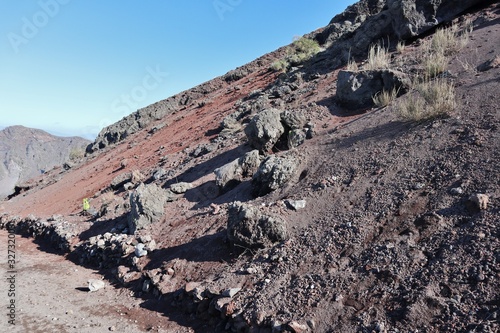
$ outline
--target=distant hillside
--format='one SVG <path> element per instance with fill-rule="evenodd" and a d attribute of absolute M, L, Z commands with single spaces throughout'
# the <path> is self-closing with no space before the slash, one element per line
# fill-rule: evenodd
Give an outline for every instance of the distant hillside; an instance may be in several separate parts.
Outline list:
<path fill-rule="evenodd" d="M 11 126 L 0 131 L 0 198 L 12 193 L 15 185 L 34 177 L 55 166 L 60 165 L 69 160 L 71 153 L 75 154 L 79 151 L 84 151 L 85 146 L 90 142 L 80 137 L 58 137 L 41 130 L 23 127 L 24 126 Z"/>

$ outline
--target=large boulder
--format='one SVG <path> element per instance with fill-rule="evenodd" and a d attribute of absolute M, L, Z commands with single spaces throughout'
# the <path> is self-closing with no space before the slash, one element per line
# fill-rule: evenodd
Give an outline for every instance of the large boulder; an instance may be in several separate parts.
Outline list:
<path fill-rule="evenodd" d="M 354 109 L 368 107 L 373 105 L 373 96 L 382 91 L 391 91 L 395 88 L 400 95 L 405 92 L 409 86 L 409 80 L 404 73 L 387 69 L 381 70 L 373 70 L 351 71 L 341 70 L 338 75 L 337 86 L 337 99 L 340 104 L 350 109 Z"/>
<path fill-rule="evenodd" d="M 148 225 L 159 221 L 164 216 L 164 208 L 167 201 L 172 201 L 174 196 L 169 190 L 165 190 L 154 184 L 147 185 L 141 184 L 130 194 L 130 204 L 131 210 L 128 216 L 129 233 L 133 234 L 138 230 L 142 229 Z"/>
<path fill-rule="evenodd" d="M 228 212 L 227 235 L 228 239 L 232 244 L 241 246 L 247 248 L 261 248 L 270 246 L 277 242 L 281 242 L 287 239 L 287 230 L 285 220 L 280 217 L 262 213 L 259 208 L 238 202 L 234 202 L 229 207 Z"/>
<path fill-rule="evenodd" d="M 285 129 L 281 121 L 281 111 L 274 108 L 270 108 L 260 112 L 253 118 L 245 129 L 245 133 L 251 146 L 259 150 L 264 153 L 266 153 L 270 151 L 278 141 L 285 131 Z"/>
<path fill-rule="evenodd" d="M 244 178 L 252 176 L 258 168 L 262 160 L 259 154 L 258 150 L 254 150 L 247 153 L 243 156 L 221 167 L 214 170 L 215 176 L 216 185 L 219 186 L 222 191 L 226 191 L 230 189 L 234 188 L 234 186 L 240 183 Z"/>
<path fill-rule="evenodd" d="M 282 187 L 293 178 L 298 168 L 298 161 L 296 157 L 291 155 L 281 157 L 274 155 L 266 158 L 261 164 L 252 179 L 254 195 L 261 196 L 269 193 Z"/>

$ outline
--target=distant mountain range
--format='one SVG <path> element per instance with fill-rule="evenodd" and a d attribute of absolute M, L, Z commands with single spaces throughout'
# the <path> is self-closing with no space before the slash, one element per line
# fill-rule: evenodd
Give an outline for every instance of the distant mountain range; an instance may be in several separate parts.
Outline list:
<path fill-rule="evenodd" d="M 24 127 L 25 126 L 11 126 L 0 130 L 0 198 L 9 195 L 13 190 L 16 184 L 26 181 L 41 174 L 47 170 L 63 163 L 83 152 L 90 141 L 79 137 L 60 137 L 52 135 L 42 130 Z"/>

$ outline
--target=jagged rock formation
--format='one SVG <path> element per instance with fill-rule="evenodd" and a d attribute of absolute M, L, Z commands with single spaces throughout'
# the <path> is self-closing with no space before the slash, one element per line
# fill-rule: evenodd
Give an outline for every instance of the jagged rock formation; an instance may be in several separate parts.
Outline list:
<path fill-rule="evenodd" d="M 11 126 L 0 131 L 0 198 L 12 193 L 16 184 L 37 176 L 54 167 L 62 165 L 69 160 L 71 154 L 78 155 L 83 155 L 84 150 L 89 141 L 79 137 L 58 137 L 41 130 L 33 129 L 20 126 Z"/>

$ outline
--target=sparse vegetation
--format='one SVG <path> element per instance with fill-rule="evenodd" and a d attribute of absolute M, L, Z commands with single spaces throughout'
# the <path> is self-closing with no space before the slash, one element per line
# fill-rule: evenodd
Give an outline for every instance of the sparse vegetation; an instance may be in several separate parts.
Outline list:
<path fill-rule="evenodd" d="M 390 57 L 388 52 L 386 48 L 382 47 L 379 43 L 371 46 L 369 50 L 367 62 L 364 67 L 364 68 L 368 70 L 383 69 L 388 68 L 390 63 Z"/>
<path fill-rule="evenodd" d="M 458 52 L 468 43 L 472 29 L 472 23 L 467 20 L 464 30 L 460 32 L 457 25 L 452 25 L 451 27 L 444 29 L 437 29 L 431 40 L 423 44 L 423 54 L 421 63 L 422 63 L 424 70 L 424 76 L 431 78 L 435 77 L 446 70 L 448 65 L 449 57 Z"/>
<path fill-rule="evenodd" d="M 77 161 L 83 157 L 85 153 L 85 149 L 81 147 L 75 147 L 71 149 L 69 153 L 69 159 L 74 162 Z"/>
<path fill-rule="evenodd" d="M 372 99 L 374 103 L 377 107 L 384 107 L 388 105 L 397 98 L 398 90 L 394 89 L 393 89 L 389 91 L 384 90 L 378 93 L 372 97 Z"/>
<path fill-rule="evenodd" d="M 396 46 L 396 50 L 399 54 L 400 53 L 404 52 L 406 46 L 404 41 L 399 41 Z"/>
<path fill-rule="evenodd" d="M 447 70 L 448 64 L 448 58 L 442 53 L 430 53 L 422 59 L 422 63 L 424 68 L 424 75 L 429 78 L 433 78 Z"/>
<path fill-rule="evenodd" d="M 444 79 L 431 80 L 425 79 L 423 82 L 416 84 L 414 92 L 398 103 L 397 108 L 401 116 L 405 119 L 415 121 L 420 121 L 440 117 L 448 114 L 454 110 L 456 106 L 455 90 L 453 84 Z"/>
<path fill-rule="evenodd" d="M 292 46 L 287 48 L 287 54 L 284 58 L 276 60 L 271 64 L 270 68 L 274 71 L 279 71 L 286 72 L 290 66 L 297 66 L 306 61 L 316 54 L 322 50 L 318 43 L 314 40 L 302 37 L 295 40 L 292 44 Z"/>
<path fill-rule="evenodd" d="M 288 68 L 288 62 L 284 59 L 280 59 L 273 62 L 270 67 L 273 71 L 278 72 L 285 72 Z"/>

